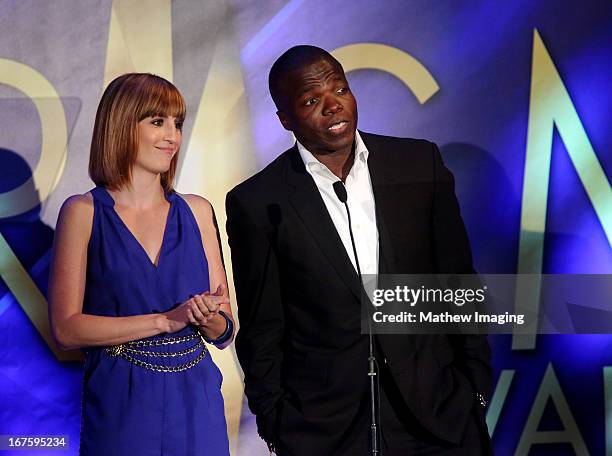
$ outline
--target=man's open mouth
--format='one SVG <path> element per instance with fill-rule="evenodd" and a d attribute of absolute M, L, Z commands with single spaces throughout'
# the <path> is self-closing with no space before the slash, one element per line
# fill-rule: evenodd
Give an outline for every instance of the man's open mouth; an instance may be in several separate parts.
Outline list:
<path fill-rule="evenodd" d="M 348 121 L 347 121 L 344 120 L 333 123 L 330 127 L 329 125 L 328 130 L 332 130 L 331 131 L 340 129 L 346 125 L 348 125 Z"/>

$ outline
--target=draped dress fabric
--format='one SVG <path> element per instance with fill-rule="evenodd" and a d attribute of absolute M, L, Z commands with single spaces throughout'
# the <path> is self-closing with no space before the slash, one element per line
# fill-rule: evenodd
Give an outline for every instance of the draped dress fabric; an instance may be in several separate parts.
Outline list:
<path fill-rule="evenodd" d="M 158 372 L 136 365 L 121 357 L 110 354 L 102 347 L 86 348 L 82 407 L 81 454 L 111 456 L 186 455 L 229 455 L 229 449 L 221 388 L 222 375 L 208 353 L 195 366 L 180 372 Z M 102 186 L 91 190 L 94 202 L 93 226 L 89 243 L 87 273 L 83 312 L 87 314 L 116 317 L 165 312 L 193 295 L 209 290 L 208 266 L 197 223 L 187 203 L 174 192 L 166 193 L 170 205 L 158 265 L 152 263 L 146 252 L 115 211 L 113 198 Z M 203 351 L 201 346 L 197 351 L 182 356 L 170 357 L 138 356 L 146 362 L 166 366 L 179 366 L 194 360 Z M 200 339 L 158 347 L 154 351 L 186 351 Z M 144 340 L 193 335 L 194 330 L 188 326 L 177 333 L 155 336 Z"/>

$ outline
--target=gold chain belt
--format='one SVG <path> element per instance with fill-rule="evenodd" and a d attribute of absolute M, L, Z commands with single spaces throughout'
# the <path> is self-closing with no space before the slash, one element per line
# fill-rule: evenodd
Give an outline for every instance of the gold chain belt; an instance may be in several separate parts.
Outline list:
<path fill-rule="evenodd" d="M 156 372 L 171 373 L 184 371 L 190 369 L 201 361 L 208 352 L 202 333 L 198 332 L 187 336 L 163 338 L 159 339 L 142 341 L 144 340 L 127 342 L 122 344 L 106 347 L 105 352 L 111 356 L 116 357 L 118 356 L 137 366 Z M 202 350 L 195 359 L 183 364 L 174 366 L 167 366 L 155 364 L 135 358 L 131 355 L 138 355 L 154 357 L 176 357 L 183 356 L 195 352 L 200 346 Z M 186 349 L 174 352 L 158 352 L 147 350 L 140 350 L 132 347 L 157 347 L 171 345 L 190 341 L 198 339 L 196 344 Z"/>

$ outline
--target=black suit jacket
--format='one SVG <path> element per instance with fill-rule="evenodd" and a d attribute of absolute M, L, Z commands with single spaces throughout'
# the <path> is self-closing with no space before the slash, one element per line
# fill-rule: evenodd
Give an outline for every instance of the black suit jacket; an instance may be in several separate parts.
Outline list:
<path fill-rule="evenodd" d="M 349 432 L 367 388 L 367 338 L 360 331 L 360 282 L 313 180 L 306 170 L 296 146 L 281 155 L 262 171 L 236 187 L 226 196 L 227 228 L 231 250 L 240 326 L 236 341 L 237 354 L 245 375 L 245 389 L 250 408 L 257 417 L 261 435 L 293 454 L 331 454 Z M 379 237 L 379 273 L 473 273 L 470 247 L 455 195 L 452 173 L 444 167 L 437 146 L 424 140 L 403 139 L 360 133 L 369 151 L 368 165 L 375 199 Z M 393 376 L 410 411 L 429 432 L 449 442 L 459 441 L 473 407 L 475 393 L 488 394 L 491 384 L 490 350 L 485 337 L 476 336 L 419 335 L 379 335 L 378 339 Z"/>

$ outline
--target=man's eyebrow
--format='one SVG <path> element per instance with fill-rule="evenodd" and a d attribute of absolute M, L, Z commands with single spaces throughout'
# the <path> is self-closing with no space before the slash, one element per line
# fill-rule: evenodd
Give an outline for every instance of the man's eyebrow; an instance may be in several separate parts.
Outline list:
<path fill-rule="evenodd" d="M 321 83 L 318 83 L 313 81 L 313 82 L 303 84 L 300 88 L 299 91 L 298 95 L 300 96 L 310 91 L 314 88 L 318 86 L 321 86 Z"/>
<path fill-rule="evenodd" d="M 310 82 L 306 82 L 299 88 L 298 96 L 301 96 L 306 93 L 310 91 L 314 88 L 322 85 L 319 78 Z M 340 75 L 336 74 L 329 77 L 328 79 L 333 82 L 338 82 L 345 83 L 346 79 Z"/>

